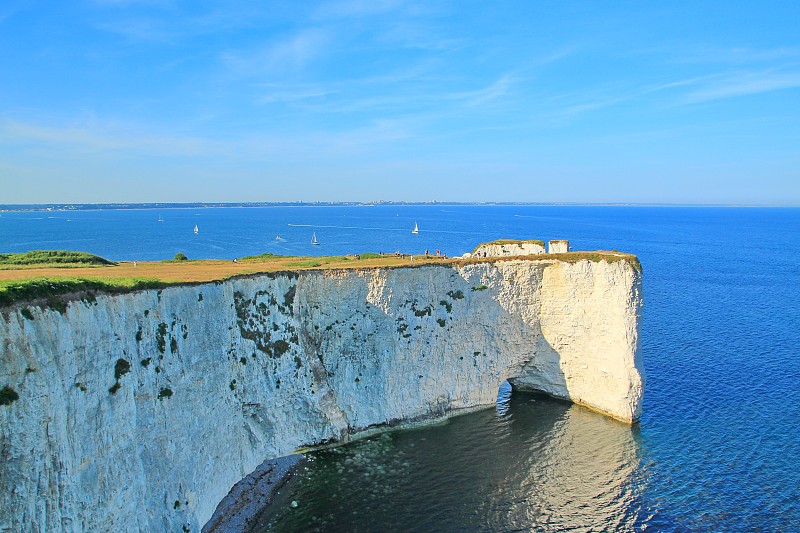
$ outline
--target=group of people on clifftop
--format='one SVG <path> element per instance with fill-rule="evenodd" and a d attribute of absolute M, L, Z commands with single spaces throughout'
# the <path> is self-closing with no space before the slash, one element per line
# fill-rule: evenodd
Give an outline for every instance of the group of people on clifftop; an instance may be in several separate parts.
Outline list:
<path fill-rule="evenodd" d="M 412 263 L 414 255 L 402 253 L 398 250 L 393 254 L 397 259 L 402 259 L 409 258 Z M 439 259 L 447 260 L 448 258 L 447 254 L 443 254 L 438 248 L 435 252 L 435 257 Z M 425 260 L 432 257 L 427 248 L 424 253 Z M 379 255 L 382 257 L 389 255 L 379 251 Z M 356 258 L 359 259 L 361 255 L 356 255 Z"/>

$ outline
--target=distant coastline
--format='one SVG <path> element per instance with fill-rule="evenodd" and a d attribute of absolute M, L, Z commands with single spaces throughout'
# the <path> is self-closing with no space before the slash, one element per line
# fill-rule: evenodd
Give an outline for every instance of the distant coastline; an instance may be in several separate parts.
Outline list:
<path fill-rule="evenodd" d="M 382 201 L 364 202 L 352 201 L 330 202 L 321 201 L 313 202 L 187 202 L 183 203 L 163 202 L 133 203 L 54 203 L 32 204 L 0 204 L 0 212 L 43 211 L 59 211 L 120 210 L 185 209 L 296 207 L 347 207 L 398 206 L 561 206 L 588 207 L 677 207 L 708 208 L 794 208 L 799 207 L 789 205 L 697 204 L 665 203 L 615 203 L 557 202 L 473 202 L 439 201 L 420 202 L 404 201 Z"/>

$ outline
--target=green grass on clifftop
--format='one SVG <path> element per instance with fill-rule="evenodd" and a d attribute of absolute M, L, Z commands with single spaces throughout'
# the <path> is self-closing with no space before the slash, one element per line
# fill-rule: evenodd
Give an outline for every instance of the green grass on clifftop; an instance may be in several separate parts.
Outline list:
<path fill-rule="evenodd" d="M 94 291 L 115 294 L 147 289 L 158 289 L 181 283 L 169 282 L 148 278 L 109 277 L 101 280 L 97 279 L 71 278 L 39 278 L 20 280 L 0 280 L 0 307 L 6 306 L 18 301 L 29 301 L 44 300 L 50 307 L 57 308 L 64 306 L 57 297 L 73 293 L 89 293 Z"/>
<path fill-rule="evenodd" d="M 94 301 L 95 293 L 120 294 L 139 290 L 158 289 L 170 286 L 217 282 L 237 276 L 249 276 L 268 273 L 296 273 L 302 270 L 426 268 L 441 267 L 515 260 L 536 261 L 561 261 L 571 263 L 587 260 L 595 262 L 628 262 L 638 273 L 643 270 L 636 255 L 611 251 L 573 252 L 554 254 L 527 255 L 443 260 L 435 257 L 416 256 L 413 264 L 410 258 L 368 253 L 348 256 L 308 257 L 275 256 L 268 254 L 243 258 L 236 262 L 224 260 L 173 261 L 165 262 L 122 262 L 116 265 L 102 258 L 81 252 L 47 252 L 38 251 L 25 254 L 0 254 L 0 308 L 23 302 L 63 311 L 70 300 Z"/>
<path fill-rule="evenodd" d="M 642 266 L 637 256 L 632 254 L 610 251 L 593 251 L 591 252 L 573 252 L 549 254 L 541 254 L 514 256 L 510 255 L 485 258 L 478 258 L 474 257 L 466 259 L 456 259 L 457 264 L 491 263 L 515 260 L 545 261 L 552 260 L 560 261 L 570 263 L 576 263 L 584 260 L 594 262 L 606 262 L 610 263 L 621 262 L 628 262 L 638 273 L 642 274 Z"/>
<path fill-rule="evenodd" d="M 270 253 L 264 253 L 259 255 L 254 255 L 244 256 L 238 259 L 241 262 L 255 262 L 274 259 L 280 259 L 293 256 L 282 255 Z"/>
<path fill-rule="evenodd" d="M 609 263 L 613 263 L 619 261 L 628 262 L 637 272 L 642 273 L 642 266 L 637 256 L 632 254 L 617 252 L 609 252 L 600 251 L 596 252 L 574 252 L 551 254 L 547 254 L 543 257 L 548 257 L 571 263 L 575 263 L 579 261 L 586 260 L 594 262 L 598 262 L 605 261 Z"/>
<path fill-rule="evenodd" d="M 66 267 L 109 266 L 117 264 L 96 255 L 84 252 L 57 250 L 34 250 L 24 253 L 16 253 L 0 254 L 0 268 L 5 267 L 10 267 L 17 268 L 26 266 L 59 267 Z"/>

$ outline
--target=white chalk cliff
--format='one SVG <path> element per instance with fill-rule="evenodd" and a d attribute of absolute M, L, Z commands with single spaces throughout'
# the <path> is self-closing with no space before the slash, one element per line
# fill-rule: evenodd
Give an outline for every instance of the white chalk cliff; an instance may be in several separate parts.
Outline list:
<path fill-rule="evenodd" d="M 538 255 L 546 253 L 543 241 L 527 240 L 500 240 L 479 244 L 470 255 L 474 257 L 500 257 L 517 256 Z"/>
<path fill-rule="evenodd" d="M 493 405 L 501 381 L 575 401 L 630 423 L 639 417 L 644 377 L 638 351 L 638 320 L 641 302 L 640 273 L 627 261 L 559 261 L 530 258 L 466 264 L 265 274 L 219 282 L 72 300 L 64 311 L 22 304 L 3 310 L 0 319 L 0 387 L 10 387 L 19 398 L 0 407 L 0 531 L 199 531 L 232 486 L 267 458 L 285 455 L 302 446 L 341 440 L 372 426 L 437 417 L 462 409 Z"/>

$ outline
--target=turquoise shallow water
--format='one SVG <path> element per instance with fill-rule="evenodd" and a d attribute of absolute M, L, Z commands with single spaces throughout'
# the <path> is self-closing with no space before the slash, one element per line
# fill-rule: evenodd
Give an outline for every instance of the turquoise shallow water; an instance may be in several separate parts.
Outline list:
<path fill-rule="evenodd" d="M 289 488 L 301 504 L 292 514 L 270 516 L 278 530 L 530 531 L 596 530 L 705 531 L 800 531 L 800 282 L 800 209 L 776 209 L 523 206 L 469 207 L 363 207 L 161 210 L 165 222 L 157 223 L 158 211 L 96 211 L 0 214 L 0 251 L 20 251 L 36 248 L 77 248 L 120 260 L 166 259 L 181 251 L 192 257 L 233 257 L 256 253 L 325 254 L 400 250 L 415 253 L 438 248 L 453 256 L 471 250 L 477 242 L 498 238 L 569 238 L 574 249 L 617 249 L 638 254 L 644 267 L 644 307 L 642 321 L 642 351 L 647 377 L 641 425 L 632 429 L 581 408 L 528 396 L 513 396 L 505 416 L 490 410 L 455 419 L 445 426 L 386 435 L 316 456 L 305 476 Z M 312 248 L 309 243 L 312 231 L 323 244 Z M 416 220 L 421 234 L 410 234 Z"/>

